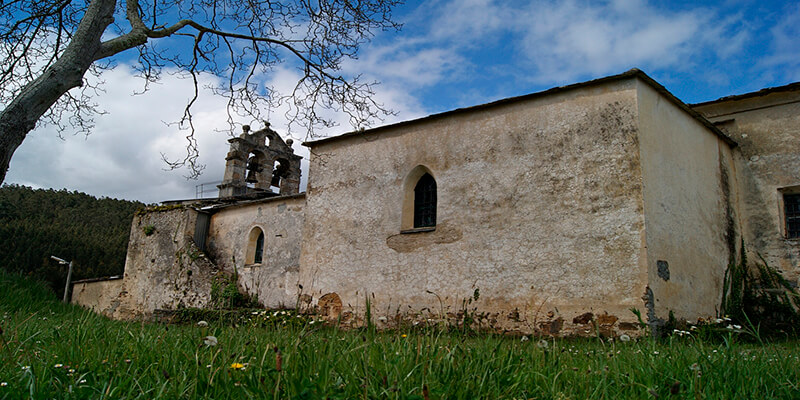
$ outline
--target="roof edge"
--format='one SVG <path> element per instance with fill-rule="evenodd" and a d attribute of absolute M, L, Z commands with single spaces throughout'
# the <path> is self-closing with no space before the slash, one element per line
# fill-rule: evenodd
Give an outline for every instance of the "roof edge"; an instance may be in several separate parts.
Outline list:
<path fill-rule="evenodd" d="M 690 104 L 691 107 L 700 107 L 717 103 L 732 101 L 737 101 L 752 98 L 765 96 L 770 94 L 791 91 L 800 91 L 800 82 L 795 82 L 786 85 L 766 88 L 761 89 L 757 91 L 736 95 L 725 96 L 717 99 L 698 103 Z"/>
<path fill-rule="evenodd" d="M 655 89 L 659 93 L 698 121 L 715 134 L 727 144 L 732 147 L 737 147 L 739 144 L 726 134 L 701 114 L 669 92 L 665 87 L 643 72 L 639 70 L 639 74 L 638 77 Z"/>
<path fill-rule="evenodd" d="M 487 103 L 442 112 L 415 119 L 394 123 L 369 129 L 365 129 L 348 132 L 340 135 L 302 142 L 302 146 L 312 147 L 317 145 L 359 136 L 363 136 L 377 134 L 387 130 L 428 121 L 431 121 L 450 116 L 488 109 L 494 107 L 571 91 L 577 89 L 594 86 L 620 80 L 632 78 L 638 78 L 648 84 L 665 97 L 709 129 L 729 145 L 734 147 L 738 144 L 688 105 L 677 98 L 660 84 L 638 68 L 633 68 L 622 73 L 568 85 L 555 87 L 538 92 L 502 99 Z"/>
<path fill-rule="evenodd" d="M 120 280 L 124 278 L 124 276 L 122 275 L 115 275 L 113 276 L 99 277 L 93 278 L 89 278 L 80 280 L 72 281 L 71 284 L 73 286 L 77 284 L 91 283 L 96 282 L 100 282 L 116 280 Z"/>
<path fill-rule="evenodd" d="M 195 210 L 201 212 L 212 213 L 224 209 L 250 205 L 284 201 L 305 198 L 306 196 L 306 191 L 294 194 L 282 195 L 267 197 L 256 199 L 244 199 L 237 200 L 233 199 L 227 200 L 220 200 L 216 203 L 208 205 L 192 207 Z"/>

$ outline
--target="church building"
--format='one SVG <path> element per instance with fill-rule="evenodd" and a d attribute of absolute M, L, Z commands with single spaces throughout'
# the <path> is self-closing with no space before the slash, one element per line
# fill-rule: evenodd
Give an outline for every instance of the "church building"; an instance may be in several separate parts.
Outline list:
<path fill-rule="evenodd" d="M 215 279 L 235 279 L 240 290 L 268 308 L 297 307 L 353 327 L 364 323 L 366 308 L 378 327 L 462 321 L 467 312 L 481 328 L 497 331 L 561 335 L 637 333 L 639 326 L 634 308 L 652 325 L 663 323 L 670 315 L 691 321 L 719 314 L 726 268 L 737 261 L 742 245 L 796 284 L 800 275 L 800 83 L 693 105 L 685 104 L 644 73 L 635 69 L 622 74 L 305 143 L 310 150 L 308 188 L 300 193 L 300 158 L 269 124 L 253 132 L 246 125 L 240 136 L 232 138 L 218 198 L 166 203 L 140 213 L 133 219 L 124 279 L 76 283 L 72 300 L 115 318 L 145 318 L 157 310 L 209 306 Z"/>

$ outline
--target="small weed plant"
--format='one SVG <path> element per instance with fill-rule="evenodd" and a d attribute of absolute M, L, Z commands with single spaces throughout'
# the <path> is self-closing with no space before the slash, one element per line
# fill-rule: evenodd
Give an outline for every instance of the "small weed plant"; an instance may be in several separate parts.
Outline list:
<path fill-rule="evenodd" d="M 238 280 L 236 274 L 229 275 L 223 274 L 218 274 L 212 281 L 210 297 L 212 307 L 218 309 L 237 309 L 259 307 L 258 303 L 254 299 L 247 295 L 240 292 L 237 284 Z"/>
<path fill-rule="evenodd" d="M 770 337 L 792 336 L 796 337 L 800 332 L 800 293 L 776 270 L 768 265 L 766 261 L 759 255 L 759 261 L 749 264 L 744 244 L 742 242 L 739 263 L 732 263 L 726 271 L 724 281 L 722 303 L 722 312 L 723 318 L 738 326 L 742 326 L 760 340 L 761 336 Z"/>

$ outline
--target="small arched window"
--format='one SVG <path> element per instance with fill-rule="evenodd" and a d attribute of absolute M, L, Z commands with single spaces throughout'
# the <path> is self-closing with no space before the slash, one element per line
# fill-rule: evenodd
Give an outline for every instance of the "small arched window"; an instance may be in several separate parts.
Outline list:
<path fill-rule="evenodd" d="M 256 241 L 254 259 L 254 264 L 258 264 L 262 263 L 263 258 L 264 240 L 264 236 L 263 232 L 260 232 L 258 237 Z"/>
<path fill-rule="evenodd" d="M 414 219 L 413 228 L 432 227 L 436 226 L 436 215 L 437 199 L 436 182 L 431 174 L 425 173 L 418 181 L 414 188 Z"/>
<path fill-rule="evenodd" d="M 245 265 L 257 264 L 261 264 L 263 261 L 264 246 L 265 236 L 260 227 L 254 227 L 250 232 L 245 260 Z"/>

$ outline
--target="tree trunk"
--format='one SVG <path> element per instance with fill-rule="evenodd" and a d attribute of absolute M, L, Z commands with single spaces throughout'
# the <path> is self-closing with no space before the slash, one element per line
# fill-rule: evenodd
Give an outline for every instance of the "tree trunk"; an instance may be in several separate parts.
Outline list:
<path fill-rule="evenodd" d="M 36 79 L 25 86 L 20 93 L 0 114 L 0 184 L 4 181 L 12 155 L 45 112 L 63 95 L 71 89 L 81 85 L 85 74 L 95 60 L 101 45 L 101 37 L 106 28 L 112 23 L 116 0 L 92 0 L 87 9 L 75 33 L 61 56 Z"/>

